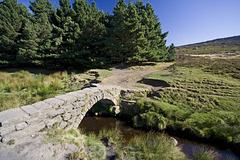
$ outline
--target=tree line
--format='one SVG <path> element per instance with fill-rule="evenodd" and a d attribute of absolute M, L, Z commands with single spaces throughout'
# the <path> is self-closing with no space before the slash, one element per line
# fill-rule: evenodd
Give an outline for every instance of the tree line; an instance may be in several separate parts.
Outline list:
<path fill-rule="evenodd" d="M 40 0 L 30 1 L 30 12 L 24 4 L 17 3 L 17 0 L 3 0 L 0 4 L 0 66 L 36 66 L 90 68 L 101 67 L 110 64 L 123 63 L 128 62 L 133 63 L 149 61 L 170 61 L 174 60 L 175 49 L 173 44 L 167 48 L 165 39 L 168 33 L 162 33 L 161 24 L 150 3 L 145 4 L 140 0 L 134 3 L 130 0 L 128 6 L 124 0 L 119 0 L 113 10 L 113 15 L 101 11 L 96 7 L 96 3 L 88 4 L 87 0 L 77 0 L 71 5 L 69 0 L 59 0 L 59 6 L 54 6 L 47 0 Z"/>

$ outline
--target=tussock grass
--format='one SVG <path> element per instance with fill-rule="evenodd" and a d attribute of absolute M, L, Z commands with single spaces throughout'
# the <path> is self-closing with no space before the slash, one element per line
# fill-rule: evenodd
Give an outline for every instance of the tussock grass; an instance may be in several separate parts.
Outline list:
<path fill-rule="evenodd" d="M 201 147 L 199 148 L 194 148 L 193 151 L 193 160 L 217 160 L 219 159 L 219 155 L 215 152 L 213 151 L 215 150 L 206 150 L 205 148 Z"/>
<path fill-rule="evenodd" d="M 58 129 L 56 124 L 53 128 L 48 131 L 45 137 L 45 143 L 51 143 L 55 145 L 60 144 L 67 143 L 74 144 L 79 147 L 81 147 L 84 141 L 84 137 L 78 130 L 72 129 L 68 131 Z"/>
<path fill-rule="evenodd" d="M 124 159 L 129 159 L 133 160 L 138 159 L 143 159 L 147 160 L 160 159 L 168 160 L 172 159 L 177 160 L 183 160 L 187 159 L 179 147 L 173 145 L 173 144 L 168 137 L 162 134 L 163 135 L 156 135 L 152 133 L 150 133 L 145 136 L 138 136 L 133 138 L 129 143 L 129 144 L 125 150 Z"/>
<path fill-rule="evenodd" d="M 157 125 L 159 120 L 155 117 L 163 116 L 166 123 L 166 127 L 170 128 L 176 131 L 187 131 L 192 134 L 201 138 L 209 138 L 218 139 L 235 145 L 240 142 L 240 119 L 238 115 L 240 115 L 240 80 L 239 78 L 240 72 L 239 68 L 240 60 L 232 60 L 197 58 L 188 57 L 188 58 L 179 59 L 175 64 L 166 70 L 152 73 L 148 78 L 151 79 L 166 81 L 171 87 L 161 89 L 153 93 L 155 101 L 138 100 L 133 111 L 138 111 L 136 112 L 132 112 L 133 119 L 133 123 L 136 124 L 136 127 L 153 126 L 153 128 L 158 129 Z"/>
<path fill-rule="evenodd" d="M 106 157 L 106 148 L 102 143 L 98 137 L 95 134 L 91 133 L 93 134 L 89 134 L 86 138 L 86 142 L 85 140 L 84 146 L 86 146 L 88 148 L 86 158 L 87 156 L 87 160 L 88 159 L 96 160 L 103 159 Z"/>
<path fill-rule="evenodd" d="M 105 77 L 109 76 L 113 73 L 111 71 L 98 69 L 96 70 L 91 70 L 82 74 L 76 74 L 72 73 L 70 74 L 65 71 L 63 72 L 57 72 L 49 75 L 37 74 L 32 74 L 27 71 L 20 71 L 12 73 L 0 72 L 0 111 L 6 110 L 11 108 L 15 108 L 33 103 L 62 94 L 73 91 L 78 90 L 82 88 L 84 84 L 87 84 L 92 81 L 97 81 L 97 82 L 101 81 Z"/>

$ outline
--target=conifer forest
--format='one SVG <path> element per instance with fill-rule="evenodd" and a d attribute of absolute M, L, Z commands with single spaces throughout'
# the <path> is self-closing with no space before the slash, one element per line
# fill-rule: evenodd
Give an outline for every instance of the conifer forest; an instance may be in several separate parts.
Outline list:
<path fill-rule="evenodd" d="M 47 0 L 40 0 L 30 1 L 30 10 L 23 4 L 17 2 L 17 0 L 4 0 L 0 2 L 0 66 L 11 66 L 15 67 L 20 66 L 37 66 L 51 68 L 92 68 L 103 67 L 110 64 L 123 63 L 134 63 L 150 61 L 158 62 L 161 61 L 173 61 L 175 52 L 174 45 L 166 46 L 166 40 L 167 32 L 163 33 L 161 27 L 159 20 L 150 3 L 145 4 L 140 0 L 134 3 L 130 0 L 128 5 L 124 0 L 119 0 L 113 10 L 113 14 L 105 13 L 97 8 L 95 2 L 89 3 L 85 0 L 75 0 L 72 5 L 69 0 L 60 0 L 58 6 L 52 4 Z"/>

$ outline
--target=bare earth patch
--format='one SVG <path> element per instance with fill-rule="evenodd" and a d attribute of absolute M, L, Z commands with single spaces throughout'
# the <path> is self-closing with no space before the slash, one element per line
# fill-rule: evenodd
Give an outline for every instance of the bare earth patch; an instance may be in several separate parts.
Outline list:
<path fill-rule="evenodd" d="M 141 88 L 152 89 L 153 87 L 154 86 L 144 84 L 140 82 L 144 77 L 146 77 L 153 72 L 160 71 L 165 69 L 174 64 L 175 63 L 158 63 L 154 66 L 147 66 L 149 65 L 143 66 L 138 66 L 130 67 L 122 69 L 115 69 L 111 72 L 113 72 L 113 75 L 104 79 L 103 80 L 100 84 L 103 85 L 113 85 L 120 86 L 127 89 L 134 89 Z"/>

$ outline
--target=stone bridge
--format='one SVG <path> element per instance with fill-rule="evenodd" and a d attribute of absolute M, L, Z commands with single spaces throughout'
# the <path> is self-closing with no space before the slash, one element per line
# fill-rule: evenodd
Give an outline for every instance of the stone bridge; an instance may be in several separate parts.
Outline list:
<path fill-rule="evenodd" d="M 23 106 L 19 108 L 11 109 L 1 112 L 0 113 L 0 140 L 4 143 L 8 142 L 13 139 L 17 139 L 21 137 L 28 136 L 34 136 L 38 132 L 47 128 L 48 129 L 52 128 L 53 125 L 57 123 L 59 124 L 59 129 L 69 130 L 72 128 L 77 128 L 81 122 L 88 110 L 96 103 L 101 100 L 110 100 L 114 105 L 118 105 L 120 97 L 121 92 L 121 88 L 114 86 L 99 86 L 88 88 L 74 92 L 69 93 L 51 98 L 35 103 L 31 105 Z"/>

